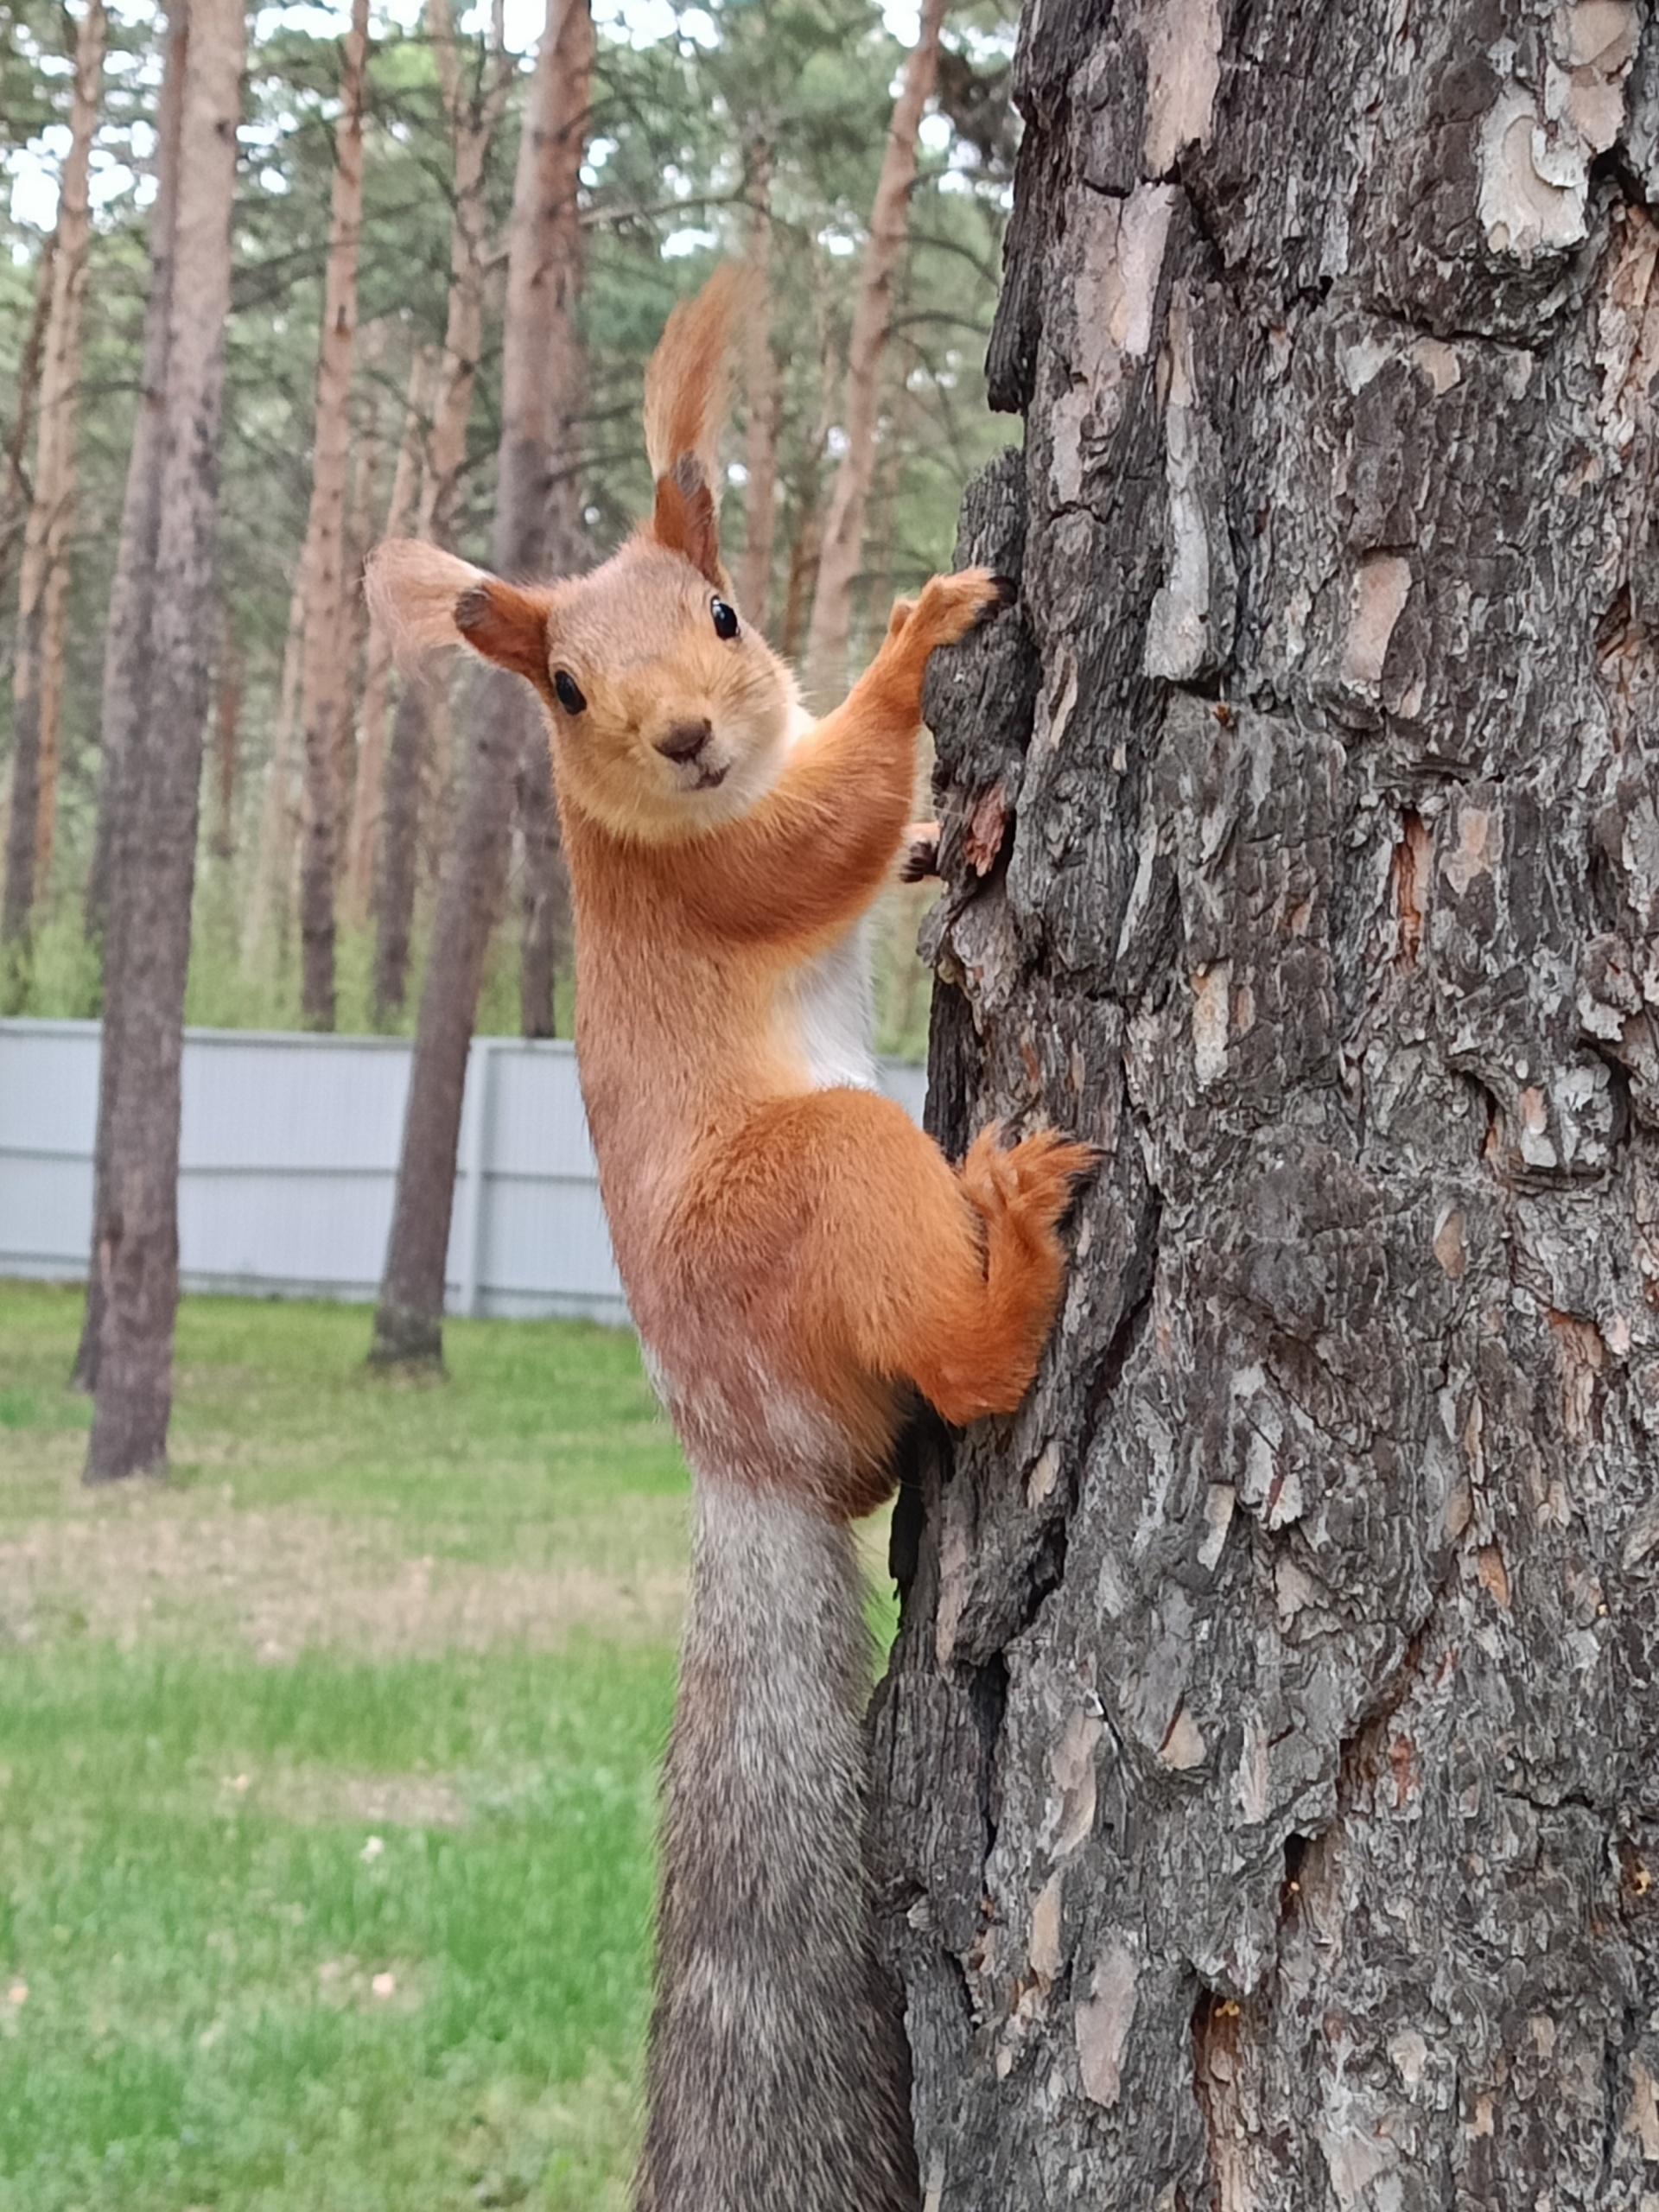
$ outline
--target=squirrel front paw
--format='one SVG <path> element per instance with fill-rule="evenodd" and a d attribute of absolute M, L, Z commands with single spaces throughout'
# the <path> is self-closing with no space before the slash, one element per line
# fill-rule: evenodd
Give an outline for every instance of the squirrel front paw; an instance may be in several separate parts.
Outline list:
<path fill-rule="evenodd" d="M 996 611 L 1013 603 L 1018 587 L 1010 580 L 979 567 L 929 579 L 914 602 L 897 601 L 890 620 L 889 638 L 903 633 L 906 643 L 926 652 L 957 641 Z"/>
<path fill-rule="evenodd" d="M 935 820 L 909 823 L 905 832 L 899 871 L 900 881 L 911 885 L 938 875 L 939 872 L 940 824 Z"/>

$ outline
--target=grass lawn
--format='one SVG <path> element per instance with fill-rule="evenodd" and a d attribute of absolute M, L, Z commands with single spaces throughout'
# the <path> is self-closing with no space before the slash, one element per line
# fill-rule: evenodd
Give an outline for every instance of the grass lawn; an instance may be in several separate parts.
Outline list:
<path fill-rule="evenodd" d="M 451 1323 L 447 1384 L 411 1389 L 365 1377 L 365 1310 L 196 1299 L 181 1314 L 172 1482 L 111 1497 L 79 1488 L 89 1408 L 63 1389 L 80 1316 L 78 1294 L 0 1283 L 0 2212 L 377 2212 L 499 2204 L 597 2212 L 626 2202 L 646 2000 L 653 1778 L 669 1716 L 683 1568 L 685 1476 L 626 1336 L 574 1325 Z"/>

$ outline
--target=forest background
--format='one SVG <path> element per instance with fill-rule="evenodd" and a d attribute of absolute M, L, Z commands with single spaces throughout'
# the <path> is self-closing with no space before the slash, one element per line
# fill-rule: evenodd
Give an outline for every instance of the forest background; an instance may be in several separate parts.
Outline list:
<path fill-rule="evenodd" d="M 579 566 L 603 557 L 650 503 L 639 419 L 643 366 L 668 311 L 725 254 L 765 264 L 741 362 L 723 528 L 728 556 L 774 645 L 798 658 L 807 645 L 827 501 L 847 444 L 849 346 L 893 102 L 918 24 L 900 0 L 743 0 L 676 10 L 662 0 L 626 0 L 599 14 L 579 191 L 579 402 L 561 469 Z M 465 673 L 426 721 L 412 799 L 417 817 L 411 957 L 387 979 L 384 826 L 397 686 L 370 636 L 358 581 L 367 549 L 431 506 L 434 434 L 452 284 L 456 112 L 482 119 L 482 339 L 445 537 L 461 553 L 487 560 L 500 431 L 505 242 L 524 97 L 542 10 L 372 12 L 363 88 L 363 194 L 340 581 L 351 705 L 336 747 L 336 1027 L 412 1028 L 442 855 L 454 817 Z M 319 358 L 347 20 L 344 11 L 291 5 L 252 13 L 238 148 L 217 562 L 217 617 L 186 1019 L 220 1026 L 302 1025 L 301 865 L 307 808 L 302 696 Z M 87 898 L 97 842 L 104 645 L 141 365 L 162 60 L 160 16 L 144 0 L 118 0 L 110 11 L 91 150 L 80 358 L 69 399 L 76 455 L 65 564 L 59 738 L 25 926 L 13 928 L 0 974 L 5 1013 L 96 1015 L 103 989 L 96 907 Z M 1014 143 L 1007 86 L 1014 12 L 999 0 L 970 0 L 944 27 L 878 371 L 874 472 L 857 552 L 848 649 L 855 667 L 880 632 L 891 597 L 949 562 L 962 483 L 1005 439 L 986 410 L 982 362 L 996 291 Z M 3 0 L 0 143 L 8 182 L 0 249 L 0 851 L 8 842 L 16 715 L 13 683 L 54 246 L 84 10 Z M 548 1015 L 521 987 L 521 937 L 534 924 L 534 825 L 519 812 L 506 910 L 493 939 L 476 1022 L 480 1032 L 543 1033 Z M 912 945 L 921 892 L 894 893 L 877 948 L 882 1047 L 917 1052 L 925 1040 L 928 996 Z M 553 1026 L 569 1029 L 568 948 L 559 947 Z M 775 475 L 764 514 L 755 500 L 756 458 Z"/>

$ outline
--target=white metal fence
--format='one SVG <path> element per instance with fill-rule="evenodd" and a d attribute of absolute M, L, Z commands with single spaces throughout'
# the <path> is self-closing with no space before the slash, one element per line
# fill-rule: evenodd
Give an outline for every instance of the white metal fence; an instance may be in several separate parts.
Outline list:
<path fill-rule="evenodd" d="M 190 1029 L 185 1034 L 179 1209 L 181 1274 L 187 1289 L 363 1300 L 376 1295 L 389 1230 L 411 1052 L 408 1040 Z M 450 1312 L 512 1316 L 577 1314 L 618 1323 L 627 1318 L 609 1246 L 570 1045 L 483 1037 L 474 1040 L 467 1069 L 447 1277 Z M 0 1275 L 82 1280 L 89 1255 L 99 1036 L 96 1022 L 0 1020 Z M 921 1068 L 885 1063 L 883 1086 L 919 1119 L 925 1077 Z"/>

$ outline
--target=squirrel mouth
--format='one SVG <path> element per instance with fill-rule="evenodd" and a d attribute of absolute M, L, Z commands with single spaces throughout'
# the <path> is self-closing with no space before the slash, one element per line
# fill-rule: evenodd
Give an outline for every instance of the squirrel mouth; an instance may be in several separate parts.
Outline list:
<path fill-rule="evenodd" d="M 726 779 L 730 763 L 697 764 L 696 778 L 691 788 L 695 791 L 712 790 L 718 787 Z"/>

